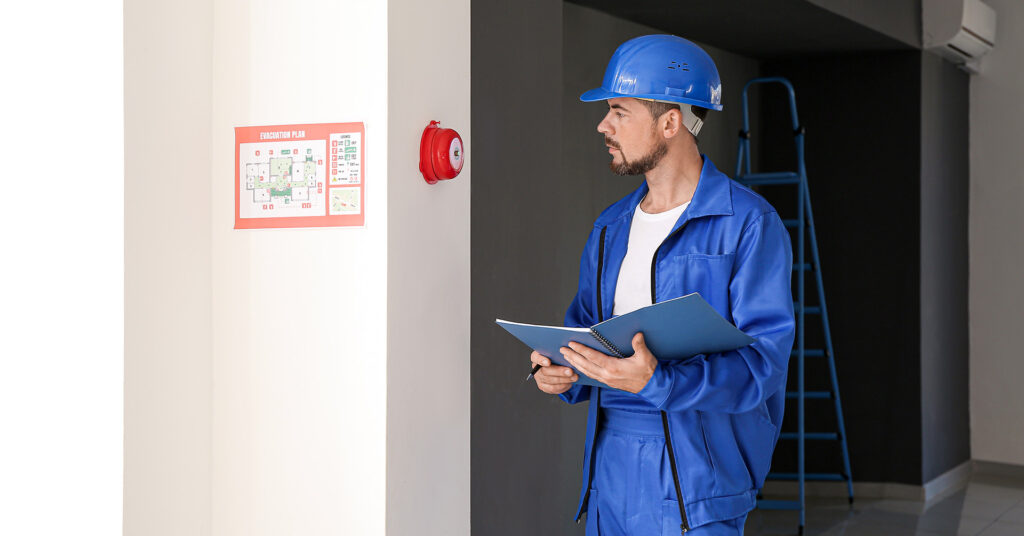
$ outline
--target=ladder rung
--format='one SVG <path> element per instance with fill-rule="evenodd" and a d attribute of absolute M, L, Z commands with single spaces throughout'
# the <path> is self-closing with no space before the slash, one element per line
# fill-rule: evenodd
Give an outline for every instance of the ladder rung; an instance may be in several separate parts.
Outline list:
<path fill-rule="evenodd" d="M 757 500 L 756 507 L 760 509 L 771 510 L 800 510 L 801 506 L 799 501 L 773 500 Z"/>
<path fill-rule="evenodd" d="M 806 480 L 819 481 L 846 481 L 847 479 L 844 475 L 837 473 L 805 473 L 804 478 Z M 799 480 L 797 473 L 773 473 L 769 472 L 767 476 L 766 480 Z"/>
<path fill-rule="evenodd" d="M 820 306 L 804 306 L 804 314 L 820 314 L 821 310 Z M 795 313 L 799 311 L 800 307 L 798 303 L 794 301 L 794 311 Z"/>
<path fill-rule="evenodd" d="M 838 433 L 820 432 L 804 432 L 804 438 L 808 440 L 838 440 L 839 438 Z M 780 439 L 798 439 L 798 434 L 795 432 L 784 432 L 780 434 Z"/>
<path fill-rule="evenodd" d="M 804 357 L 824 357 L 825 355 L 824 350 L 818 349 L 804 349 Z M 790 357 L 797 357 L 798 352 L 795 350 L 791 352 Z"/>
<path fill-rule="evenodd" d="M 831 391 L 804 391 L 804 398 L 815 399 L 829 399 L 833 397 Z M 786 392 L 786 399 L 794 399 L 799 397 L 799 392 L 793 391 Z"/>
<path fill-rule="evenodd" d="M 801 338 L 791 349 L 791 367 L 799 369 L 801 386 L 791 385 L 784 392 L 786 402 L 795 399 L 803 412 L 805 400 L 831 400 L 836 421 L 835 425 L 825 423 L 811 426 L 812 432 L 801 422 L 796 432 L 777 430 L 779 440 L 797 440 L 800 452 L 798 463 L 792 468 L 798 472 L 768 472 L 765 480 L 785 480 L 798 482 L 800 489 L 800 498 L 803 499 L 805 481 L 827 481 L 852 484 L 852 480 L 846 433 L 843 423 L 843 411 L 838 402 L 839 397 L 830 330 L 827 320 L 824 291 L 821 285 L 822 266 L 817 254 L 818 242 L 810 213 L 811 201 L 807 196 L 808 178 L 801 141 L 805 135 L 804 127 L 797 125 L 793 131 L 797 143 L 796 166 L 783 166 L 781 171 L 758 173 L 751 173 L 749 124 L 745 121 L 740 133 L 739 154 L 735 179 L 739 184 L 765 190 L 769 186 L 795 185 L 794 193 L 799 193 L 796 205 L 782 220 L 786 235 L 792 237 L 791 277 L 794 281 L 792 302 L 794 314 L 801 323 L 801 334 L 807 322 L 822 323 L 825 344 L 816 342 L 809 344 Z M 842 452 L 842 466 L 816 468 L 833 472 L 807 472 L 803 449 L 830 450 L 832 445 L 821 441 L 836 441 Z M 805 358 L 828 358 L 832 377 L 831 387 L 821 383 L 812 384 L 816 390 L 807 390 L 803 384 Z M 794 510 L 803 512 L 805 505 L 803 500 L 779 500 L 787 498 L 764 498 L 758 489 L 756 507 L 765 510 Z M 790 110 L 796 120 L 796 104 L 789 81 L 784 78 L 755 78 L 749 83 L 780 82 L 790 87 Z M 817 281 L 818 298 L 804 297 L 803 287 L 813 276 Z M 801 535 L 804 531 L 804 520 L 801 514 L 798 531 Z M 746 95 L 744 91 L 743 112 L 747 113 Z M 809 245 L 812 255 L 804 253 L 804 245 Z M 799 297 L 797 291 L 797 282 L 801 283 Z M 850 488 L 850 504 L 854 499 Z"/>
<path fill-rule="evenodd" d="M 752 173 L 738 177 L 737 181 L 747 185 L 774 185 L 797 184 L 800 182 L 800 177 L 797 173 L 791 172 L 770 172 L 768 173 Z"/>

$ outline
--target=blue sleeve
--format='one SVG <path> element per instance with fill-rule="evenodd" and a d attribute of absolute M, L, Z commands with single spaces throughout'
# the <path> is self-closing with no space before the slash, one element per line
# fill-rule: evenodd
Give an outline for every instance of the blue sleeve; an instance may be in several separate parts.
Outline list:
<path fill-rule="evenodd" d="M 733 320 L 738 329 L 757 339 L 754 343 L 736 350 L 711 354 L 701 354 L 684 361 L 659 361 L 652 377 L 639 394 L 663 411 L 680 411 L 692 409 L 730 413 L 742 413 L 754 409 L 785 385 L 788 363 L 795 335 L 795 324 L 791 289 L 792 249 L 789 234 L 777 213 L 773 211 L 762 215 L 750 223 L 741 236 L 729 289 Z"/>
<path fill-rule="evenodd" d="M 597 323 L 595 302 L 596 298 L 596 290 L 594 286 L 594 280 L 597 269 L 596 260 L 596 254 L 592 251 L 597 247 L 596 243 L 600 232 L 595 228 L 589 236 L 581 257 L 577 292 L 565 313 L 564 326 L 569 327 L 589 327 Z M 591 391 L 591 386 L 574 384 L 569 390 L 558 395 L 562 399 L 571 404 L 582 402 L 590 399 Z"/>

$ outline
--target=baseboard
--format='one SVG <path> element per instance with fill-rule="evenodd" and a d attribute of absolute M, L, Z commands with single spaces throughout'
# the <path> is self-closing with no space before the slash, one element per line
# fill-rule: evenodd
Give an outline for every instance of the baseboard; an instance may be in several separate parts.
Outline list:
<path fill-rule="evenodd" d="M 914 500 L 923 500 L 924 493 L 923 487 L 898 483 L 870 482 L 860 482 L 854 481 L 853 488 L 855 498 L 884 498 Z M 805 481 L 805 497 L 818 497 L 841 498 L 848 497 L 848 491 L 845 482 Z M 762 494 L 767 498 L 778 496 L 794 497 L 798 496 L 799 490 L 798 481 L 767 481 L 762 489 Z"/>
<path fill-rule="evenodd" d="M 853 481 L 854 497 L 878 499 L 891 499 L 914 500 L 927 502 L 964 486 L 969 479 L 976 465 L 970 459 L 921 486 L 901 483 L 875 482 L 863 482 Z M 846 482 L 807 481 L 805 485 L 805 496 L 818 497 L 848 497 Z M 797 496 L 799 492 L 798 483 L 794 481 L 766 481 L 761 493 L 766 497 L 780 496 Z M 1008 465 L 991 462 L 982 462 L 988 465 L 984 468 L 1006 474 L 1002 467 Z M 1024 467 L 1020 467 L 1021 474 L 1024 475 Z"/>
<path fill-rule="evenodd" d="M 980 460 L 972 460 L 973 464 L 973 472 L 977 474 L 983 474 L 997 476 L 1006 476 L 1016 478 L 1024 478 L 1024 465 L 1011 464 L 999 462 Z"/>
<path fill-rule="evenodd" d="M 940 496 L 959 489 L 966 485 L 973 472 L 973 460 L 967 460 L 959 465 L 934 478 L 923 485 L 923 499 L 926 503 Z"/>

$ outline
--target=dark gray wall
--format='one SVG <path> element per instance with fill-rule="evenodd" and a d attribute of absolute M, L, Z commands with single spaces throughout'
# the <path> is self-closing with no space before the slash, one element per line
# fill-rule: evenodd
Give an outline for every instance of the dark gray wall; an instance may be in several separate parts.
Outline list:
<path fill-rule="evenodd" d="M 853 473 L 855 481 L 921 484 L 919 276 L 919 208 L 920 52 L 877 52 L 766 62 L 763 73 L 787 77 L 795 88 L 801 123 L 806 127 L 806 163 Z M 764 170 L 794 170 L 793 146 L 784 94 L 775 87 L 762 91 L 763 122 L 753 143 L 763 143 Z M 807 448 L 807 470 L 835 472 L 839 468 L 840 450 L 831 442 L 813 442 Z M 807 400 L 807 431 L 833 431 L 835 427 L 830 401 Z M 795 471 L 797 455 L 794 441 L 780 441 L 773 460 L 773 471 Z M 807 389 L 827 389 L 828 371 L 822 359 L 806 358 Z M 761 189 L 781 214 L 796 214 L 794 189 Z M 822 348 L 821 325 L 816 316 L 808 316 L 806 341 L 809 348 Z M 788 403 L 783 430 L 795 430 L 796 405 Z M 816 301 L 813 278 L 807 277 L 809 304 Z M 792 361 L 789 386 L 796 387 Z"/>
<path fill-rule="evenodd" d="M 639 185 L 642 177 L 617 177 L 607 169 L 608 156 L 596 127 L 607 107 L 602 103 L 580 103 L 578 94 L 600 84 L 607 61 L 621 41 L 655 30 L 571 4 L 556 2 L 535 1 L 514 4 L 474 1 L 472 8 L 472 109 L 474 183 L 472 191 L 472 431 L 472 530 L 482 534 L 566 534 L 583 528 L 572 523 L 580 485 L 586 404 L 571 406 L 538 391 L 534 384 L 519 385 L 529 371 L 528 350 L 493 323 L 496 317 L 530 322 L 560 324 L 577 285 L 579 257 L 595 217 L 604 208 Z M 735 133 L 739 127 L 739 92 L 744 81 L 757 75 L 758 62 L 707 46 L 723 78 L 723 112 L 711 114 L 701 134 L 700 148 L 723 170 L 731 174 L 735 159 Z"/>
<path fill-rule="evenodd" d="M 966 73 L 927 53 L 914 51 L 852 54 L 770 61 L 763 65 L 764 74 L 787 76 L 796 88 L 802 123 L 807 127 L 806 161 L 818 235 L 854 478 L 859 481 L 922 484 L 970 459 L 968 397 L 967 280 L 967 101 L 969 80 Z M 792 169 L 792 144 L 785 132 L 787 118 L 767 101 L 781 102 L 782 92 L 763 91 L 761 138 L 765 143 L 765 170 Z M 835 470 L 839 449 L 817 446 L 807 451 L 808 470 Z M 782 441 L 775 452 L 773 471 L 795 471 L 796 445 Z M 807 402 L 808 422 L 834 426 L 830 408 L 823 402 Z M 825 387 L 826 369 L 816 360 L 807 360 L 808 388 Z M 793 197 L 762 191 L 780 211 L 793 211 Z M 818 323 L 808 322 L 808 346 L 818 346 L 821 340 Z M 786 420 L 795 424 L 795 405 L 788 405 Z"/>
<path fill-rule="evenodd" d="M 965 142 L 957 136 L 966 132 L 966 81 L 947 65 L 911 49 L 754 60 L 706 45 L 722 73 L 725 111 L 712 114 L 702 132 L 700 147 L 724 172 L 733 176 L 740 90 L 744 81 L 758 75 L 785 75 L 796 84 L 802 122 L 807 128 L 807 159 L 855 480 L 919 484 L 967 459 L 966 408 L 966 284 Z M 586 7 L 549 0 L 504 3 L 493 0 L 474 0 L 472 7 L 473 184 L 472 195 L 472 529 L 479 534 L 564 534 L 583 531 L 571 522 L 578 496 L 586 405 L 569 406 L 520 382 L 529 370 L 528 350 L 493 323 L 495 317 L 538 323 L 559 323 L 576 288 L 579 254 L 596 215 L 643 180 L 611 175 L 596 126 L 606 107 L 601 103 L 579 103 L 578 94 L 599 84 L 606 62 L 619 43 L 638 34 L 660 32 Z M 779 94 L 767 90 L 754 94 L 755 169 L 793 169 L 792 140 Z M 808 469 L 834 471 L 838 466 L 838 448 L 816 446 L 808 451 Z M 808 430 L 829 429 L 833 416 L 827 404 L 808 401 Z M 787 471 L 795 468 L 795 448 L 780 441 L 772 470 Z M 823 388 L 827 372 L 821 361 L 807 361 L 808 390 Z M 793 196 L 763 191 L 782 214 L 794 213 Z M 809 321 L 808 346 L 820 344 L 820 331 Z M 786 430 L 795 424 L 795 408 L 787 408 Z"/>
<path fill-rule="evenodd" d="M 921 335 L 922 478 L 926 482 L 970 458 L 968 375 L 968 252 L 967 217 L 969 173 L 968 158 L 968 113 L 969 75 L 931 54 L 923 54 L 921 68 L 921 260 Z"/>
<path fill-rule="evenodd" d="M 476 535 L 567 534 L 572 526 L 581 458 L 579 439 L 584 432 L 581 407 L 571 407 L 523 382 L 530 369 L 528 350 L 493 323 L 496 317 L 540 323 L 560 323 L 566 303 L 564 267 L 576 264 L 580 250 L 559 243 L 570 243 L 580 209 L 570 202 L 577 195 L 574 186 L 561 178 L 562 3 L 554 0 L 528 0 L 513 2 L 475 0 L 471 7 L 472 130 L 474 181 L 471 194 L 472 253 L 471 344 L 471 529 Z"/>

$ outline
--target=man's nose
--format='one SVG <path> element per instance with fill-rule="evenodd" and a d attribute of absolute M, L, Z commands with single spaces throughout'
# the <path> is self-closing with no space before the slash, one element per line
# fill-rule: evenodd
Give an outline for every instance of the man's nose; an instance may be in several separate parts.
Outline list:
<path fill-rule="evenodd" d="M 603 119 L 597 126 L 597 132 L 608 135 L 612 133 L 610 126 L 607 119 Z"/>

